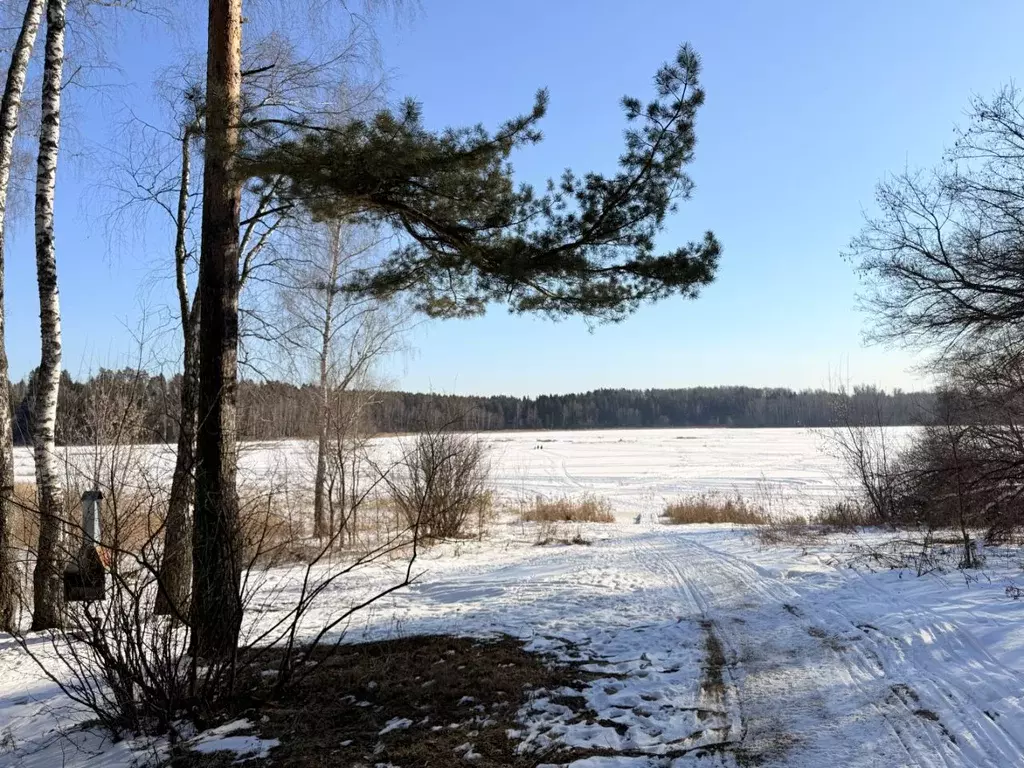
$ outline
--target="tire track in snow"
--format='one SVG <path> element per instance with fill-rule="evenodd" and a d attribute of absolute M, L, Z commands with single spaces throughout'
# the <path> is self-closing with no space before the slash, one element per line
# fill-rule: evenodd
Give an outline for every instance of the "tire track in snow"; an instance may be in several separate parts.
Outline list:
<path fill-rule="evenodd" d="M 701 544 L 685 533 L 668 539 L 663 536 L 637 537 L 635 556 L 652 571 L 675 574 L 683 607 L 732 630 L 721 634 L 735 661 L 751 749 L 760 749 L 770 765 L 774 750 L 783 765 L 795 764 L 779 742 L 786 732 L 801 743 L 794 752 L 821 752 L 821 759 L 834 759 L 835 752 L 850 752 L 844 765 L 997 766 L 1019 764 L 1024 747 L 1021 731 L 1009 732 L 978 701 L 1001 701 L 1016 713 L 1020 711 L 1021 680 L 979 649 L 969 632 L 918 607 L 906 606 L 904 635 L 895 637 L 854 618 L 836 601 L 813 600 L 742 559 Z M 836 694 L 827 687 L 843 686 L 851 692 L 854 706 L 836 706 Z M 972 670 L 968 683 L 950 677 L 950 670 Z M 875 722 L 889 738 L 881 738 L 878 727 L 864 728 L 863 722 Z M 809 598 L 813 604 L 803 611 L 798 606 Z"/>

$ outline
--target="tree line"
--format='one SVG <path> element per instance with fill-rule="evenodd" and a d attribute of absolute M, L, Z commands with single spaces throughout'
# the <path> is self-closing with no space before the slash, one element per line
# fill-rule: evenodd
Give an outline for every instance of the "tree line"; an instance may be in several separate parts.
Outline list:
<path fill-rule="evenodd" d="M 381 393 L 370 411 L 374 426 L 384 432 L 413 432 L 454 418 L 467 429 L 475 430 L 697 427 L 825 427 L 835 424 L 837 411 L 867 414 L 877 407 L 879 399 L 884 400 L 887 425 L 918 425 L 928 416 L 932 395 L 927 392 L 888 392 L 872 387 L 858 387 L 848 394 L 821 389 L 797 391 L 786 388 L 762 388 L 734 386 L 661 389 L 603 389 L 580 393 L 544 395 L 535 398 L 503 396 L 464 396 L 395 392 Z"/>
<path fill-rule="evenodd" d="M 887 426 L 919 425 L 929 420 L 935 396 L 929 392 L 886 391 L 872 386 L 855 387 L 851 392 L 730 386 L 661 389 L 603 389 L 580 393 L 542 395 L 535 397 L 449 395 L 392 391 L 352 391 L 350 409 L 360 411 L 364 431 L 375 434 L 414 432 L 448 423 L 469 431 L 560 429 L 692 427 L 827 427 L 836 425 L 837 412 L 861 422 L 871 422 L 881 402 Z M 63 372 L 57 411 L 56 440 L 59 445 L 90 444 L 101 439 L 110 426 L 96 424 L 98 405 L 109 403 L 116 393 L 132 392 L 132 401 L 138 403 L 141 425 L 136 438 L 150 442 L 173 444 L 180 438 L 182 376 L 158 374 L 128 368 L 117 370 L 103 369 L 80 382 Z M 299 384 L 275 380 L 256 381 L 244 380 L 239 383 L 238 435 L 244 440 L 309 439 L 317 437 L 323 422 L 316 406 L 323 394 L 319 384 Z M 37 384 L 34 374 L 12 385 L 14 440 L 16 445 L 32 445 L 35 437 L 32 410 Z"/>

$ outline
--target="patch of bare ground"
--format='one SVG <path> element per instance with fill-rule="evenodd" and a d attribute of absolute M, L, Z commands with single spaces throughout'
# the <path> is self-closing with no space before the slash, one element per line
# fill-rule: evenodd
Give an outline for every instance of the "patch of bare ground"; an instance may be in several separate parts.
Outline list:
<path fill-rule="evenodd" d="M 572 665 L 556 662 L 548 656 L 527 652 L 521 642 L 511 638 L 484 640 L 446 636 L 418 636 L 401 639 L 341 646 L 324 656 L 317 669 L 277 701 L 256 707 L 244 715 L 257 725 L 259 737 L 281 741 L 266 758 L 247 760 L 245 764 L 301 767 L 398 765 L 437 768 L 463 764 L 487 768 L 533 766 L 546 761 L 539 754 L 519 755 L 507 731 L 518 728 L 517 711 L 537 692 L 576 687 L 593 676 Z M 228 753 L 205 755 L 182 751 L 170 763 L 178 768 L 208 768 L 230 764 L 238 757 Z"/>

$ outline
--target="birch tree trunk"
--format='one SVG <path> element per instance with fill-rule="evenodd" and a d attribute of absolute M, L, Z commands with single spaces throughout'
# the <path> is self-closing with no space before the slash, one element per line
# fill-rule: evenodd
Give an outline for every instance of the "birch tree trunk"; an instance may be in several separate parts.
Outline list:
<path fill-rule="evenodd" d="M 195 510 L 193 536 L 193 584 L 191 610 L 193 653 L 197 656 L 223 656 L 235 653 L 242 620 L 241 560 L 236 479 L 237 451 L 237 379 L 239 238 L 241 186 L 235 171 L 241 101 L 241 0 L 210 0 L 209 8 L 205 143 L 199 295 L 200 307 L 199 370 L 199 419 L 197 433 Z"/>
<path fill-rule="evenodd" d="M 192 574 L 191 525 L 190 506 L 194 497 L 195 442 L 198 417 L 198 376 L 197 363 L 199 339 L 198 300 L 190 302 L 186 274 L 187 259 L 186 234 L 188 211 L 188 194 L 191 172 L 191 144 L 195 129 L 190 125 L 184 131 L 181 147 L 180 187 L 176 216 L 175 266 L 180 318 L 183 335 L 183 368 L 180 399 L 180 418 L 175 468 L 173 472 L 165 528 L 164 546 L 159 575 L 159 588 L 154 609 L 157 615 L 171 615 L 179 619 L 186 619 Z"/>
<path fill-rule="evenodd" d="M 334 535 L 333 525 L 328 525 L 325 497 L 329 432 L 331 418 L 330 397 L 331 383 L 330 378 L 331 368 L 330 364 L 331 344 L 333 333 L 333 307 L 335 299 L 334 287 L 337 280 L 341 257 L 340 224 L 331 222 L 329 236 L 328 273 L 324 282 L 324 298 L 319 357 L 319 421 L 316 475 L 314 489 L 314 534 L 318 539 Z"/>
<path fill-rule="evenodd" d="M 60 107 L 63 70 L 66 0 L 46 0 L 46 35 L 42 101 L 42 116 L 36 181 L 35 226 L 37 276 L 40 305 L 41 355 L 34 412 L 35 424 L 35 458 L 39 515 L 39 537 L 37 558 L 33 578 L 34 596 L 33 631 L 58 627 L 62 624 L 65 521 L 59 467 L 55 450 L 55 426 L 61 370 L 61 332 L 54 231 L 54 200 L 60 136 Z"/>
<path fill-rule="evenodd" d="M 5 329 L 5 232 L 7 201 L 15 138 L 26 80 L 28 66 L 40 26 L 45 0 L 28 0 L 20 33 L 13 49 L 0 108 L 0 631 L 12 631 L 16 617 L 19 581 L 13 554 L 10 527 L 15 507 L 13 501 L 14 474 L 13 433 L 11 415 L 11 398 Z"/>

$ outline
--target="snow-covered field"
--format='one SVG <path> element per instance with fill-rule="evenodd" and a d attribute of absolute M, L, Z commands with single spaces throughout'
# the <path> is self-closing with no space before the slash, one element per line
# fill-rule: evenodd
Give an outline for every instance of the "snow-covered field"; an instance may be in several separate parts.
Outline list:
<path fill-rule="evenodd" d="M 825 434 L 805 429 L 667 429 L 663 430 L 614 430 L 486 434 L 482 437 L 492 446 L 498 491 L 507 498 L 540 494 L 555 496 L 592 492 L 610 501 L 623 522 L 641 513 L 646 518 L 658 515 L 671 499 L 707 492 L 742 496 L 751 501 L 762 501 L 798 513 L 815 511 L 822 502 L 841 494 L 849 484 L 840 463 L 825 451 Z M 893 430 L 896 440 L 910 433 L 908 429 Z"/>
<path fill-rule="evenodd" d="M 773 511 L 801 514 L 816 511 L 822 502 L 840 496 L 850 484 L 840 463 L 827 451 L 827 432 L 803 429 L 699 429 L 558 431 L 482 433 L 480 437 L 489 446 L 496 492 L 506 500 L 530 499 L 537 494 L 553 497 L 594 493 L 610 501 L 621 520 L 656 516 L 670 499 L 706 492 L 742 496 L 750 501 L 773 505 Z M 314 465 L 312 444 L 301 441 L 244 443 L 240 455 L 240 483 L 260 483 L 286 478 L 293 488 L 310 482 Z M 155 445 L 137 448 L 139 469 L 154 477 L 169 477 L 174 459 L 172 447 Z M 70 474 L 88 475 L 95 458 L 89 447 L 61 448 L 63 460 L 73 468 Z M 35 481 L 30 448 L 16 449 L 16 480 L 26 482 Z M 405 438 L 385 438 L 377 441 L 378 451 L 395 453 Z M 912 428 L 891 428 L 889 438 L 898 443 L 912 433 Z"/>
<path fill-rule="evenodd" d="M 603 676 L 582 692 L 597 718 L 575 720 L 557 698 L 541 695 L 521 711 L 523 751 L 559 744 L 602 751 L 602 755 L 576 761 L 572 768 L 681 768 L 692 765 L 745 766 L 992 766 L 1024 766 L 1024 603 L 1007 598 L 1005 587 L 1024 583 L 1020 551 L 990 551 L 984 568 L 969 580 L 953 568 L 919 577 L 912 572 L 847 567 L 857 550 L 878 544 L 884 534 L 842 535 L 779 548 L 762 546 L 751 531 L 727 526 L 666 527 L 654 518 L 666 499 L 706 490 L 753 495 L 765 484 L 782 490 L 788 505 L 805 511 L 836 492 L 834 463 L 817 452 L 817 437 L 804 431 L 665 430 L 490 435 L 502 495 L 595 493 L 613 500 L 620 523 L 579 527 L 591 546 L 535 546 L 535 528 L 506 518 L 484 540 L 443 545 L 428 551 L 416 562 L 417 582 L 366 611 L 349 629 L 350 640 L 405 633 L 514 634 L 539 649 L 584 659 Z M 94 733 L 60 734 L 71 722 L 65 702 L 10 641 L 0 636 L 0 766 L 126 766 L 147 753 L 133 744 L 104 745 Z M 321 610 L 329 613 L 397 579 L 398 563 L 363 569 L 328 593 Z M 250 468 L 291 457 L 300 462 L 302 450 L 292 445 L 264 458 L 249 452 Z M 287 573 L 273 573 L 268 582 L 287 600 Z M 244 736 L 231 735 L 223 743 L 248 743 Z"/>

